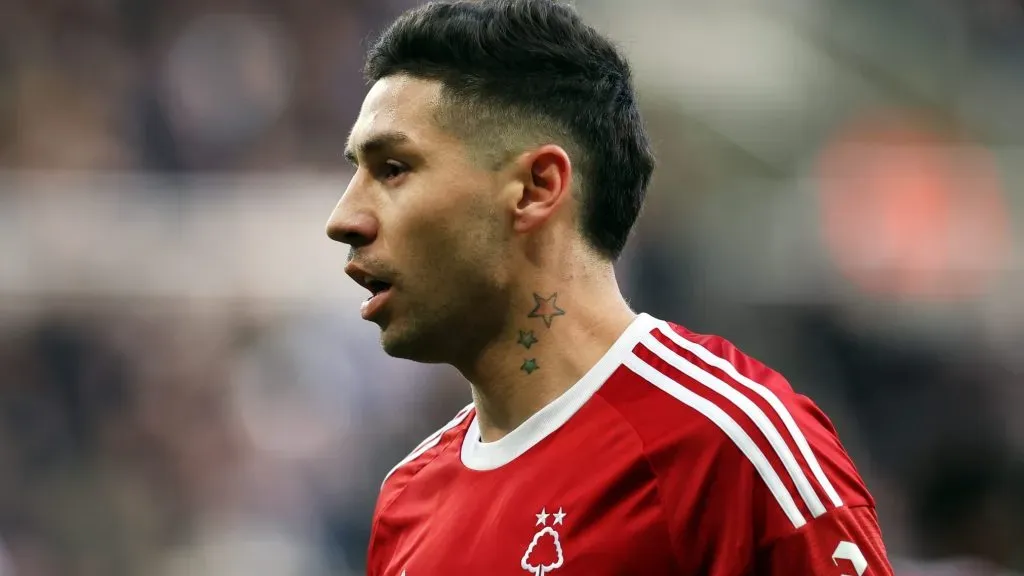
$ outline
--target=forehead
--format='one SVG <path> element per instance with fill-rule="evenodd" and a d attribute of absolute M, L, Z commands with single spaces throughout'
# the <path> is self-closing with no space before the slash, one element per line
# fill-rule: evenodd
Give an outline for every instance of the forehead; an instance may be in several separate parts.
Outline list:
<path fill-rule="evenodd" d="M 383 78 L 375 83 L 364 100 L 359 116 L 354 125 L 349 140 L 352 147 L 356 147 L 380 134 L 399 133 L 406 135 L 413 141 L 434 140 L 441 136 L 435 117 L 441 98 L 441 86 L 439 82 L 414 78 L 402 75 Z"/>

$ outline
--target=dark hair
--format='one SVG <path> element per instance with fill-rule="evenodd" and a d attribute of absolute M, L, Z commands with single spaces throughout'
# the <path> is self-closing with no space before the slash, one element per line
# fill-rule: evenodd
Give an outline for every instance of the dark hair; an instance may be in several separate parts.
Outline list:
<path fill-rule="evenodd" d="M 639 214 L 654 167 L 654 159 L 639 110 L 628 63 L 611 42 L 582 21 L 574 9 L 552 0 L 458 0 L 431 3 L 404 13 L 382 35 L 369 52 L 365 72 L 371 83 L 398 73 L 441 82 L 446 99 L 459 103 L 457 123 L 478 123 L 473 132 L 481 132 L 480 123 L 490 122 L 499 134 L 509 134 L 509 126 L 547 137 L 562 137 L 582 178 L 580 226 L 585 238 L 598 252 L 613 260 L 620 255 Z"/>

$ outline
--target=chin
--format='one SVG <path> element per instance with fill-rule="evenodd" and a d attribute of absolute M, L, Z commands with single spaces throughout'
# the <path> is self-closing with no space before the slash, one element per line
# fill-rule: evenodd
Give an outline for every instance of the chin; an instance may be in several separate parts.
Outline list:
<path fill-rule="evenodd" d="M 443 363 L 448 361 L 436 346 L 437 339 L 421 333 L 416 333 L 409 330 L 403 330 L 399 327 L 392 324 L 381 328 L 380 342 L 384 351 L 391 357 L 423 363 Z"/>

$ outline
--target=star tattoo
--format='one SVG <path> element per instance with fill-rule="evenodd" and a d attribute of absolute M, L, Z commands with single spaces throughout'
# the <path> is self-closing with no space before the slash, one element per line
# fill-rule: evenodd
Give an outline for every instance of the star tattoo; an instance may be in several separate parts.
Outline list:
<path fill-rule="evenodd" d="M 549 298 L 545 298 L 535 293 L 533 296 L 535 300 L 535 307 L 528 315 L 529 318 L 542 318 L 549 329 L 555 316 L 565 315 L 565 311 L 556 305 L 557 293 L 552 294 Z"/>
<path fill-rule="evenodd" d="M 520 369 L 525 372 L 529 375 L 535 371 L 539 369 L 536 359 L 526 359 Z"/>
<path fill-rule="evenodd" d="M 533 331 L 527 331 L 519 330 L 519 337 L 517 343 L 525 347 L 526 349 L 530 349 L 532 345 L 538 342 L 538 340 L 535 336 Z"/>

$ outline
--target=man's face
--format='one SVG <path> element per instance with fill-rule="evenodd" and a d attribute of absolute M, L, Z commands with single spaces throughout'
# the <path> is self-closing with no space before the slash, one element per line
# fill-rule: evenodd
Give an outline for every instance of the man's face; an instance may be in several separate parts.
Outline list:
<path fill-rule="evenodd" d="M 327 224 L 330 238 L 352 245 L 347 273 L 378 294 L 362 307 L 363 317 L 380 325 L 382 346 L 393 356 L 428 362 L 450 362 L 496 335 L 507 311 L 511 228 L 503 201 L 514 182 L 502 173 L 478 164 L 463 141 L 441 129 L 435 117 L 441 94 L 440 83 L 394 75 L 377 82 L 367 96 L 351 134 L 346 156 L 359 166 Z"/>

